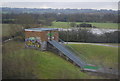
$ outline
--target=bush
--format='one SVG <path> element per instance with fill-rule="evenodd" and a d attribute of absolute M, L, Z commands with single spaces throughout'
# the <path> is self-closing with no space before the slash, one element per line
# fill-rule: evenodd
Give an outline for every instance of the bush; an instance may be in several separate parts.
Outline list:
<path fill-rule="evenodd" d="M 92 27 L 92 24 L 89 24 L 84 23 L 80 24 L 80 27 Z"/>
<path fill-rule="evenodd" d="M 75 27 L 76 25 L 77 24 L 73 22 L 71 23 L 70 24 L 71 27 Z"/>
<path fill-rule="evenodd" d="M 60 39 L 64 40 L 62 41 L 75 42 L 80 42 L 95 43 L 116 43 L 120 42 L 120 40 L 119 42 L 120 37 L 118 37 L 118 31 L 113 32 L 109 33 L 106 33 L 99 35 L 91 33 L 89 30 L 85 29 L 78 29 L 80 30 L 75 31 L 77 30 L 67 31 L 60 31 L 59 33 Z"/>

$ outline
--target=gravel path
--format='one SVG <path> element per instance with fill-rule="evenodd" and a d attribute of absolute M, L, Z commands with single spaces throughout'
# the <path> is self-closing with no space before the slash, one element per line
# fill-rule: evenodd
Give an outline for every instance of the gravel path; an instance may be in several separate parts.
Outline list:
<path fill-rule="evenodd" d="M 68 42 L 68 44 L 86 44 L 97 45 L 102 46 L 115 47 L 120 47 L 120 46 L 110 45 L 106 44 L 102 44 L 90 43 L 85 43 L 73 42 Z M 67 44 L 67 42 L 64 43 Z"/>

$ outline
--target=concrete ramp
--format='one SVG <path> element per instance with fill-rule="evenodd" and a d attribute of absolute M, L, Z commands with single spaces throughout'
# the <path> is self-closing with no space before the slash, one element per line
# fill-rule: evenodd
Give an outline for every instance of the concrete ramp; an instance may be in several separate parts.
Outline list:
<path fill-rule="evenodd" d="M 81 69 L 88 72 L 89 70 L 89 72 L 93 72 L 101 74 L 110 75 L 111 74 L 116 76 L 117 75 L 119 74 L 116 72 L 111 72 L 107 69 L 99 67 L 98 66 L 86 63 L 85 60 L 83 60 L 79 58 L 70 50 L 62 44 L 61 44 L 58 42 L 54 40 L 50 40 L 52 41 L 48 41 L 48 42 L 61 52 L 75 63 L 79 66 L 81 67 Z M 107 70 L 108 70 L 108 71 L 107 72 Z"/>
<path fill-rule="evenodd" d="M 82 68 L 87 64 L 82 60 L 76 56 L 75 55 L 74 53 L 65 47 L 65 46 L 54 40 L 50 40 L 52 41 L 47 41 L 56 48 L 66 56 L 74 62 L 79 66 Z"/>

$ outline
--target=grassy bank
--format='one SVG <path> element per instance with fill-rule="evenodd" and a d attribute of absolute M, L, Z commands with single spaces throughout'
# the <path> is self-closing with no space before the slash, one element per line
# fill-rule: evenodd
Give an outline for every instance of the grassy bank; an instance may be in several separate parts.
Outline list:
<path fill-rule="evenodd" d="M 6 35 L 6 37 L 14 35 L 15 33 L 21 31 L 21 27 L 22 28 L 20 25 L 16 24 L 2 24 L 2 37 L 5 37 Z"/>
<path fill-rule="evenodd" d="M 77 67 L 60 57 L 53 53 L 45 51 L 43 52 L 37 50 L 31 49 L 25 49 L 24 47 L 24 43 L 22 42 L 11 41 L 9 42 L 4 44 L 3 49 L 3 76 L 6 78 L 14 78 L 18 79 L 19 78 L 23 79 L 27 78 L 40 79 L 84 79 L 89 78 L 87 79 L 94 78 L 101 78 L 99 77 L 98 77 L 85 74 L 87 73 L 80 72 L 80 68 Z"/>
<path fill-rule="evenodd" d="M 87 57 L 88 62 L 89 61 L 92 61 L 93 63 L 94 65 L 94 63 L 101 66 L 109 67 L 110 69 L 110 67 L 113 68 L 117 68 L 118 66 L 118 48 L 117 47 L 113 47 L 101 46 L 86 44 L 69 44 L 69 46 L 70 46 L 75 49 L 75 50 L 79 52 L 78 56 L 80 56 L 80 54 L 85 55 L 83 56 Z"/>

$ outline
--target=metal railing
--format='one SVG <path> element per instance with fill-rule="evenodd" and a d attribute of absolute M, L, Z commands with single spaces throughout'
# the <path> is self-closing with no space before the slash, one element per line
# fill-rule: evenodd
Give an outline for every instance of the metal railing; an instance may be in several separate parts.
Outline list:
<path fill-rule="evenodd" d="M 73 52 L 74 53 L 87 64 L 97 64 L 95 62 L 87 58 L 83 55 L 81 54 L 76 50 L 72 47 L 67 45 L 64 45 L 65 43 L 65 41 L 64 41 L 57 36 L 54 37 L 56 37 L 60 40 L 58 41 L 62 43 L 60 44 L 62 44 L 67 48 Z"/>

